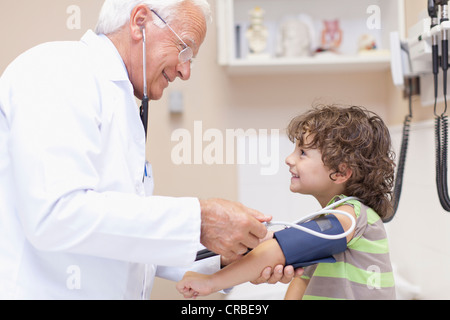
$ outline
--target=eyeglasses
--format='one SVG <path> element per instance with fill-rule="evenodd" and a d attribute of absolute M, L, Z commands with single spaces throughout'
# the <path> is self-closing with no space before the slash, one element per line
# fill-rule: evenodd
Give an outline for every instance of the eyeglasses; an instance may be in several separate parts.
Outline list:
<path fill-rule="evenodd" d="M 193 51 L 181 38 L 171 27 L 157 12 L 152 9 L 150 9 L 172 32 L 178 39 L 179 39 L 183 46 L 183 50 L 180 51 L 178 58 L 180 63 L 184 64 L 184 63 L 188 62 L 192 62 L 193 56 Z"/>

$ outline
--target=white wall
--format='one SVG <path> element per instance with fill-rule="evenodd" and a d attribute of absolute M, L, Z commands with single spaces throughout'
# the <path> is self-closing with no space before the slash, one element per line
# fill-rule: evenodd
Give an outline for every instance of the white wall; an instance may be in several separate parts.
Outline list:
<path fill-rule="evenodd" d="M 439 203 L 435 181 L 435 154 L 434 121 L 427 121 L 413 124 L 409 144 L 404 176 L 404 184 L 401 196 L 399 208 L 396 217 L 387 226 L 393 264 L 395 265 L 397 273 L 410 283 L 419 287 L 420 293 L 416 298 L 423 299 L 450 299 L 450 293 L 448 289 L 450 285 L 450 233 L 450 213 L 443 210 Z M 401 138 L 401 127 L 394 127 L 392 131 L 392 136 L 395 146 L 399 149 Z"/>

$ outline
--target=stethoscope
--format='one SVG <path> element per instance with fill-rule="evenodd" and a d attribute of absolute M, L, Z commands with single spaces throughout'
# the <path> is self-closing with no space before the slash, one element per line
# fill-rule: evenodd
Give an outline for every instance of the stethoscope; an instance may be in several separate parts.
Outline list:
<path fill-rule="evenodd" d="M 352 200 L 360 200 L 355 197 L 346 197 L 327 206 L 316 212 L 309 214 L 302 218 L 298 220 L 293 222 L 277 221 L 273 221 L 266 223 L 264 223 L 268 228 L 276 225 L 294 228 L 302 231 L 317 237 L 329 240 L 335 240 L 347 237 L 347 236 L 353 232 L 356 226 L 356 221 L 354 217 L 349 213 L 341 210 L 337 210 L 333 209 L 335 207 L 345 202 Z M 346 231 L 342 233 L 334 235 L 330 235 L 318 232 L 305 227 L 300 225 L 317 217 L 326 214 L 332 214 L 330 213 L 340 214 L 344 215 L 351 220 L 351 224 L 350 228 Z M 196 261 L 202 260 L 211 257 L 219 255 L 206 249 L 197 252 Z"/>
<path fill-rule="evenodd" d="M 143 95 L 142 104 L 140 108 L 140 114 L 141 120 L 143 124 L 146 138 L 147 138 L 148 115 L 148 107 L 149 99 L 147 95 L 147 87 L 146 72 L 147 74 L 146 67 L 146 39 L 145 28 L 141 26 L 141 30 L 143 35 Z"/>

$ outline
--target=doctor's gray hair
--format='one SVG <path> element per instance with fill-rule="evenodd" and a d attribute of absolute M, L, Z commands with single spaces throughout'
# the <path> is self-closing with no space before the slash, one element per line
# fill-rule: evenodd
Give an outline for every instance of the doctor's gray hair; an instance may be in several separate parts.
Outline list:
<path fill-rule="evenodd" d="M 117 31 L 129 21 L 132 10 L 138 5 L 145 4 L 150 8 L 155 10 L 159 15 L 169 23 L 170 23 L 172 19 L 176 19 L 175 13 L 178 5 L 186 1 L 190 2 L 197 6 L 202 11 L 207 22 L 211 21 L 211 12 L 209 3 L 205 0 L 105 0 L 102 8 L 99 17 L 95 31 L 98 34 L 111 34 Z M 158 19 L 154 19 L 154 23 L 162 27 L 165 25 Z"/>

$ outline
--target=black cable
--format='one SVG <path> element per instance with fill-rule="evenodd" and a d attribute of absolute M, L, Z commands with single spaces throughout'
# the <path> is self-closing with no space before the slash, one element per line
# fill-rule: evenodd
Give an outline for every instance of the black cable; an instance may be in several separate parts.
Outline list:
<path fill-rule="evenodd" d="M 435 123 L 436 162 L 436 181 L 439 200 L 444 210 L 450 212 L 450 199 L 448 195 L 448 179 L 447 175 L 448 171 L 448 117 L 446 116 L 447 106 L 447 82 L 448 60 L 448 31 L 443 29 L 442 32 L 442 44 L 441 67 L 443 71 L 443 83 L 444 107 L 444 111 L 439 115 L 437 112 L 437 73 L 434 69 L 437 62 L 433 60 L 433 67 L 435 90 L 435 101 L 434 105 Z M 448 21 L 448 16 L 447 7 L 448 1 L 441 1 L 442 10 L 442 17 L 441 22 Z M 435 54 L 433 54 L 433 59 L 436 59 Z"/>
<path fill-rule="evenodd" d="M 443 206 L 446 211 L 450 211 L 450 199 L 448 195 L 448 187 L 447 174 L 448 170 L 447 166 L 448 160 L 447 156 L 448 154 L 448 117 L 443 115 L 442 120 L 441 134 L 442 140 L 441 138 L 442 145 L 441 149 L 442 155 L 441 169 L 440 173 L 441 177 L 442 191 L 445 201 L 445 206 Z"/>
<path fill-rule="evenodd" d="M 213 252 L 208 250 L 209 249 L 203 249 L 205 250 L 198 251 L 195 262 L 196 261 L 197 261 L 212 257 L 217 255 L 217 254 Z"/>
<path fill-rule="evenodd" d="M 440 115 L 436 116 L 435 123 L 435 130 L 436 152 L 436 181 L 439 200 L 444 210 L 450 212 L 450 199 L 448 195 L 448 116 L 443 113 Z M 447 99 L 444 95 L 445 110 L 447 107 Z M 436 100 L 435 103 L 436 106 Z"/>
<path fill-rule="evenodd" d="M 409 114 L 405 116 L 403 125 L 402 138 L 399 158 L 395 180 L 393 194 L 393 214 L 387 218 L 382 220 L 384 223 L 388 223 L 393 219 L 396 214 L 399 205 L 403 183 L 403 179 L 404 171 L 406 160 L 406 156 L 409 142 L 410 126 L 412 118 L 412 96 L 413 88 L 412 79 L 408 79 L 409 86 L 408 90 L 409 106 Z"/>

